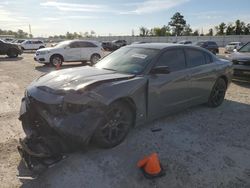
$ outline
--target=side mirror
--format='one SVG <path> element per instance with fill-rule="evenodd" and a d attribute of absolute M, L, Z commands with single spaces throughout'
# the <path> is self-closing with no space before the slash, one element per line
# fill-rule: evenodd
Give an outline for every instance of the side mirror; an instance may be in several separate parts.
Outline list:
<path fill-rule="evenodd" d="M 233 52 L 237 52 L 238 51 L 236 47 L 233 51 Z"/>
<path fill-rule="evenodd" d="M 155 74 L 169 74 L 170 72 L 169 67 L 167 66 L 156 66 L 158 67 L 154 67 L 150 72 L 150 73 Z"/>

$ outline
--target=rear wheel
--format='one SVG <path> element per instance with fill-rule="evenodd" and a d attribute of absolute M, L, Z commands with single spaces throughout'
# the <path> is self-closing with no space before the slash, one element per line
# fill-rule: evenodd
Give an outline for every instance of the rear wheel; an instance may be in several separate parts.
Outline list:
<path fill-rule="evenodd" d="M 208 101 L 208 106 L 212 107 L 216 107 L 220 106 L 223 102 L 225 97 L 227 86 L 226 87 L 226 82 L 223 80 L 225 79 L 219 78 L 216 82 L 213 88 Z"/>
<path fill-rule="evenodd" d="M 50 60 L 51 65 L 55 66 L 55 67 L 59 65 L 60 66 L 61 66 L 63 62 L 63 58 L 59 55 L 53 55 Z"/>
<path fill-rule="evenodd" d="M 100 59 L 102 57 L 98 54 L 94 54 L 92 55 L 90 60 L 91 64 L 92 65 L 96 64 Z"/>
<path fill-rule="evenodd" d="M 16 49 L 10 49 L 7 53 L 8 57 L 12 58 L 16 58 L 18 55 L 18 53 Z"/>
<path fill-rule="evenodd" d="M 119 144 L 124 140 L 128 133 L 134 122 L 134 116 L 133 112 L 128 104 L 122 101 L 118 101 L 111 104 L 107 113 L 106 114 L 106 119 L 104 123 L 98 127 L 93 137 L 93 141 L 100 147 L 105 148 L 110 148 L 115 146 Z"/>

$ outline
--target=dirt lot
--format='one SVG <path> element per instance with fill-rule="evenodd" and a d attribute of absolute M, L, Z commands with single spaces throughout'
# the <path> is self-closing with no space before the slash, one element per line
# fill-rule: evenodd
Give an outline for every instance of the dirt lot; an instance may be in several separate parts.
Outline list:
<path fill-rule="evenodd" d="M 33 62 L 33 53 L 27 53 L 18 58 L 13 60 L 0 56 L 0 178 L 0 187 L 100 187 L 125 187 L 207 187 L 250 187 L 250 83 L 235 82 L 230 85 L 224 104 L 220 107 L 216 109 L 212 109 L 205 106 L 200 106 L 189 109 L 146 125 L 135 128 L 124 142 L 117 147 L 107 150 L 103 150 L 92 148 L 85 151 L 76 153 L 69 155 L 66 159 L 44 173 L 34 180 L 18 180 L 17 175 L 25 176 L 30 173 L 24 168 L 16 149 L 19 137 L 23 136 L 20 123 L 18 120 L 18 115 L 20 103 L 25 88 L 30 82 L 43 73 L 54 70 L 54 68 L 45 67 Z M 145 179 L 136 167 L 136 162 L 144 156 L 157 151 L 166 170 L 166 176 L 153 181 Z M 151 132 L 151 127 L 162 128 L 161 132 Z M 72 65 L 64 66 L 64 68 L 73 66 Z"/>

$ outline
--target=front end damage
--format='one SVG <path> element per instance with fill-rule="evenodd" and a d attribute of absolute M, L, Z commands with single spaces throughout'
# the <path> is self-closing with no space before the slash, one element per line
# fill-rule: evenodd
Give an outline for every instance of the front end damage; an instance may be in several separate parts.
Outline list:
<path fill-rule="evenodd" d="M 49 167 L 64 158 L 65 154 L 76 150 L 83 147 L 88 144 L 97 126 L 105 120 L 104 114 L 106 107 L 105 105 L 92 99 L 89 95 L 84 97 L 81 95 L 84 99 L 79 102 L 80 97 L 76 94 L 69 97 L 71 101 L 72 99 L 77 100 L 77 103 L 68 102 L 67 99 L 68 96 L 64 96 L 46 93 L 40 91 L 36 91 L 34 96 L 34 90 L 29 93 L 27 91 L 24 99 L 23 97 L 20 112 L 20 118 L 26 136 L 24 139 L 20 139 L 20 145 L 18 146 L 18 150 L 24 162 L 29 169 L 34 170 L 39 166 Z M 41 102 L 45 95 L 49 95 L 48 98 L 52 100 L 48 103 Z"/>

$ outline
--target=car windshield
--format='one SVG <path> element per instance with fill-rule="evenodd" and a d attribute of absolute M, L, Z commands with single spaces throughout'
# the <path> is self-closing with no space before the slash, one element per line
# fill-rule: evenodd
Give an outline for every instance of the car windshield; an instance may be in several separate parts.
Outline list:
<path fill-rule="evenodd" d="M 139 74 L 143 72 L 146 67 L 157 54 L 160 51 L 156 49 L 137 48 L 135 47 L 124 47 L 107 56 L 97 63 L 95 66 L 96 67 L 100 69 L 104 69 L 111 70 L 124 73 L 135 74 Z"/>
<path fill-rule="evenodd" d="M 239 52 L 245 53 L 249 53 L 250 51 L 250 43 L 247 44 L 241 48 L 240 47 Z"/>
<path fill-rule="evenodd" d="M 73 41 L 64 41 L 59 43 L 55 46 L 60 48 L 63 47 L 61 48 L 65 47 L 71 43 Z"/>

